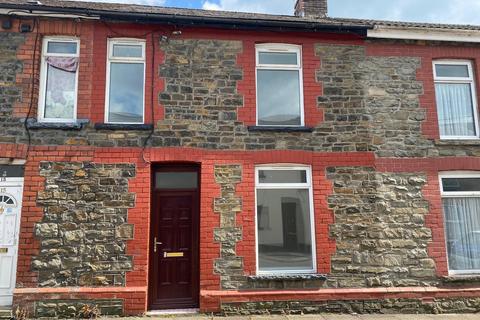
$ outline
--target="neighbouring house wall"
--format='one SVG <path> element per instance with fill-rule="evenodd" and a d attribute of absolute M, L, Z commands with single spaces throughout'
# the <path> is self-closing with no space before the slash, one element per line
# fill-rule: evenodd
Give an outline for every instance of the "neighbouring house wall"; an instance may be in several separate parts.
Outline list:
<path fill-rule="evenodd" d="M 448 143 L 439 141 L 431 59 L 455 57 L 477 61 L 480 57 L 480 47 L 451 44 L 368 41 L 344 35 L 272 33 L 184 28 L 181 36 L 172 34 L 168 27 L 161 31 L 142 25 L 40 20 L 36 73 L 31 75 L 36 33 L 21 34 L 15 31 L 0 31 L 0 151 L 9 157 L 27 159 L 16 299 L 17 304 L 34 304 L 32 311 L 38 316 L 70 316 L 85 304 L 98 304 L 108 312 L 138 314 L 145 311 L 148 288 L 148 272 L 151 163 L 196 161 L 201 167 L 201 209 L 200 270 L 201 310 L 206 311 L 261 313 L 280 308 L 308 311 L 405 312 L 416 307 L 425 312 L 454 312 L 460 310 L 478 310 L 478 281 L 472 284 L 475 289 L 464 291 L 445 301 L 451 285 L 443 279 L 448 273 L 438 177 L 438 172 L 444 170 L 479 170 L 480 164 L 478 142 Z M 255 201 L 254 165 L 288 163 L 310 165 L 312 169 L 317 272 L 327 276 L 265 277 L 256 276 Z M 255 84 L 255 43 L 301 43 L 303 52 L 305 119 L 312 132 L 269 132 L 252 130 L 256 119 Z M 89 121 L 76 131 L 37 127 L 26 131 L 22 122 L 30 111 L 30 118 L 35 120 L 38 101 L 38 66 L 41 37 L 47 35 L 73 35 L 81 40 L 80 60 L 78 118 Z M 145 114 L 147 123 L 154 123 L 154 131 L 96 129 L 95 124 L 104 123 L 106 55 L 107 37 L 142 37 L 147 41 Z M 428 303 L 428 294 L 417 288 L 435 288 L 447 286 L 433 303 Z M 272 289 L 302 291 L 296 295 L 270 296 Z M 386 291 L 397 287 L 408 293 L 388 299 Z M 320 289 L 329 290 L 321 299 L 302 290 Z M 355 288 L 366 291 L 343 297 L 346 291 Z M 240 295 L 252 290 L 255 298 Z M 332 296 L 346 303 L 331 303 Z M 160 35 L 169 35 L 169 40 L 161 42 Z M 28 133 L 32 142 L 27 154 Z M 480 64 L 476 64 L 475 74 L 480 74 Z M 30 95 L 33 75 L 33 102 Z"/>

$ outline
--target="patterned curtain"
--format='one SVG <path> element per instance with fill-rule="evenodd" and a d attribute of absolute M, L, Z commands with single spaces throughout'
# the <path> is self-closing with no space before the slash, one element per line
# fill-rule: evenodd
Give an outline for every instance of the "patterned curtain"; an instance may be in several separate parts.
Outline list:
<path fill-rule="evenodd" d="M 65 119 L 69 119 L 73 118 L 75 97 L 76 74 L 78 67 L 78 58 L 51 57 L 47 57 L 46 60 L 48 66 L 47 77 L 47 87 L 45 101 L 45 118 Z"/>

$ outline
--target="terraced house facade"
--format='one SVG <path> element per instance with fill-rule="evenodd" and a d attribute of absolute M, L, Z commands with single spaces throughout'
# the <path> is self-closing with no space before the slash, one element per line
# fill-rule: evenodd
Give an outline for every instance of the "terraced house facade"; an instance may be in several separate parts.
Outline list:
<path fill-rule="evenodd" d="M 0 0 L 0 305 L 26 307 L 34 317 L 77 317 L 85 305 L 97 305 L 103 314 L 139 314 L 153 310 L 189 308 L 218 313 L 411 312 L 442 313 L 480 311 L 480 151 L 478 108 L 480 64 L 480 27 L 389 22 L 328 18 L 326 0 L 298 0 L 294 17 L 54 0 Z"/>

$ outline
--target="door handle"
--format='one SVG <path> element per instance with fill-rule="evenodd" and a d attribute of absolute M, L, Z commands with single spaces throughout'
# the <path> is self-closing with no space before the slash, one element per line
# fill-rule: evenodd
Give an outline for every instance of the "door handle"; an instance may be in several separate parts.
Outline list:
<path fill-rule="evenodd" d="M 157 237 L 154 237 L 154 252 L 157 252 L 157 245 L 162 245 L 163 243 L 161 242 L 157 242 Z"/>

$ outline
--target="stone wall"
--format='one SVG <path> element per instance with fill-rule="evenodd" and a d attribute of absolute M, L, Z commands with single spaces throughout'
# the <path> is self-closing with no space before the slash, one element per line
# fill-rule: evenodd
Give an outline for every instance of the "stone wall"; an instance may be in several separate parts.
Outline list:
<path fill-rule="evenodd" d="M 45 189 L 37 194 L 37 204 L 43 208 L 44 214 L 42 221 L 36 224 L 35 235 L 40 242 L 40 253 L 32 259 L 32 269 L 38 272 L 39 277 L 38 286 L 43 287 L 94 286 L 125 286 L 125 273 L 133 268 L 132 257 L 125 254 L 126 240 L 133 238 L 133 226 L 127 223 L 128 209 L 135 206 L 135 194 L 128 192 L 128 179 L 135 177 L 136 171 L 134 164 L 99 164 L 87 162 L 40 162 L 40 175 L 45 178 Z"/>
<path fill-rule="evenodd" d="M 84 312 L 97 308 L 101 316 L 119 316 L 123 315 L 124 304 L 123 300 L 117 299 L 87 300 L 79 300 L 48 300 L 35 302 L 35 319 L 50 319 L 54 318 L 67 319 L 94 319 L 87 316 Z"/>
<path fill-rule="evenodd" d="M 420 299 L 385 299 L 379 300 L 375 299 L 363 300 L 346 300 L 324 301 L 317 302 L 313 301 L 268 301 L 254 302 L 222 303 L 221 308 L 224 315 L 236 315 L 240 314 L 247 315 L 294 314 L 335 313 L 380 314 L 417 314 L 421 313 L 426 314 L 461 313 L 476 313 L 480 312 L 480 298 L 476 297 L 466 298 L 458 297 L 460 298 L 435 298 L 428 301 L 423 301 Z"/>
<path fill-rule="evenodd" d="M 425 117 L 425 110 L 420 106 L 419 97 L 423 92 L 422 84 L 416 80 L 416 73 L 420 65 L 420 59 L 408 57 L 388 57 L 366 56 L 365 46 L 317 45 L 315 54 L 322 60 L 322 67 L 317 73 L 317 80 L 324 85 L 323 96 L 319 97 L 319 103 L 325 112 L 325 120 L 314 132 L 320 145 L 313 148 L 317 151 L 373 151 L 382 157 L 424 157 L 432 146 L 432 142 L 422 137 L 421 125 Z"/>
<path fill-rule="evenodd" d="M 420 286 L 431 285 L 436 282 L 435 263 L 428 255 L 427 247 L 432 238 L 432 231 L 425 226 L 425 217 L 429 212 L 429 205 L 422 195 L 422 188 L 426 182 L 426 177 L 413 173 L 397 174 L 376 172 L 373 168 L 351 167 L 327 168 L 327 177 L 333 181 L 333 193 L 328 199 L 329 207 L 334 211 L 335 223 L 330 226 L 330 236 L 336 240 L 336 252 L 332 258 L 332 272 L 329 276 L 329 286 L 338 287 L 363 287 Z"/>

